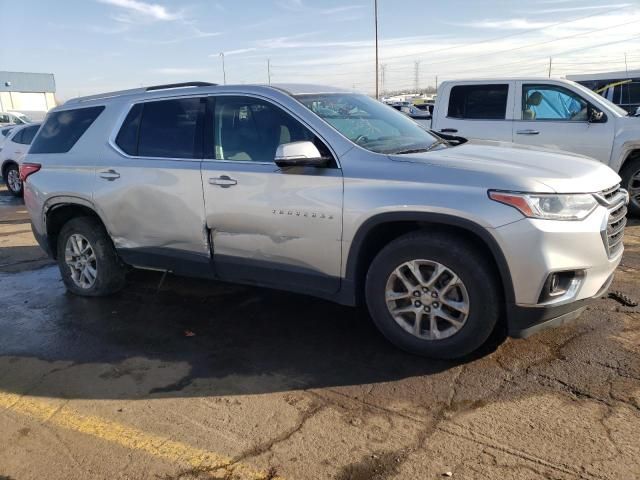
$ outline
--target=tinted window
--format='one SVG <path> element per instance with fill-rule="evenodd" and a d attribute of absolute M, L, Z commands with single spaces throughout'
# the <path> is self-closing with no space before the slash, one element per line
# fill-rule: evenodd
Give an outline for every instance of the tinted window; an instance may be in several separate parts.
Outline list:
<path fill-rule="evenodd" d="M 22 136 L 21 143 L 28 145 L 32 142 L 39 128 L 39 124 L 35 126 L 25 127 L 22 131 Z"/>
<path fill-rule="evenodd" d="M 11 121 L 8 115 L 4 114 L 0 114 L 0 122 L 3 123 L 10 123 Z"/>
<path fill-rule="evenodd" d="M 11 128 L 7 128 L 0 130 L 0 134 L 5 137 L 7 137 L 10 132 L 11 132 Z"/>
<path fill-rule="evenodd" d="M 30 150 L 30 153 L 64 153 L 69 151 L 75 144 L 103 110 L 104 106 L 93 107 L 55 112 L 48 115 L 46 121 L 42 126 Z"/>
<path fill-rule="evenodd" d="M 506 118 L 508 88 L 508 84 L 495 84 L 491 85 L 480 85 L 454 86 L 451 90 L 449 101 L 448 116 L 453 118 L 472 119 L 500 120 Z"/>
<path fill-rule="evenodd" d="M 22 143 L 23 131 L 24 130 L 19 130 L 11 139 L 12 142 L 21 144 Z"/>
<path fill-rule="evenodd" d="M 588 103 L 581 97 L 577 94 L 567 89 L 560 87 L 548 85 L 524 85 L 522 99 L 522 120 L 545 120 L 568 121 L 588 121 Z"/>
<path fill-rule="evenodd" d="M 147 102 L 143 106 L 138 137 L 138 156 L 173 158 L 202 158 L 202 129 L 204 108 L 205 104 L 200 97 Z"/>
<path fill-rule="evenodd" d="M 116 144 L 126 153 L 133 156 L 137 155 L 138 145 L 138 135 L 141 116 L 143 108 L 143 104 L 137 104 L 132 107 L 120 130 L 116 139 Z"/>
<path fill-rule="evenodd" d="M 270 103 L 249 97 L 218 97 L 215 101 L 214 136 L 215 158 L 223 160 L 273 162 L 277 147 L 281 144 L 298 141 L 315 141 L 315 135 L 284 111 Z M 320 151 L 324 156 L 323 146 L 316 142 Z"/>

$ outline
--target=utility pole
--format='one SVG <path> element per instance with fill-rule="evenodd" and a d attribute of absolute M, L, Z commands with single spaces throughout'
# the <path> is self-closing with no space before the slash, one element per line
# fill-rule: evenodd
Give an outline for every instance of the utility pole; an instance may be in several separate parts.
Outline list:
<path fill-rule="evenodd" d="M 378 58 L 378 0 L 374 0 L 374 12 L 375 34 L 375 93 L 376 99 L 379 99 L 379 80 L 378 65 L 379 67 Z"/>
<path fill-rule="evenodd" d="M 552 57 L 549 58 L 548 76 L 549 78 L 551 77 L 552 67 Z"/>
<path fill-rule="evenodd" d="M 220 52 L 219 56 L 220 56 L 222 60 L 223 78 L 223 84 L 226 85 L 226 74 L 225 67 L 224 52 Z"/>
<path fill-rule="evenodd" d="M 381 85 L 380 90 L 383 95 L 384 95 L 385 87 L 385 78 L 386 68 L 386 64 L 382 64 L 380 65 L 381 71 Z"/>
<path fill-rule="evenodd" d="M 267 59 L 267 66 L 268 80 L 268 84 L 271 85 L 271 81 L 270 64 L 270 59 Z"/>
<path fill-rule="evenodd" d="M 419 69 L 420 61 L 415 61 L 414 64 L 414 89 L 416 93 L 418 92 L 419 88 Z"/>
<path fill-rule="evenodd" d="M 624 55 L 625 65 L 625 71 L 627 75 L 628 78 L 628 71 L 627 58 L 627 54 L 625 51 Z"/>

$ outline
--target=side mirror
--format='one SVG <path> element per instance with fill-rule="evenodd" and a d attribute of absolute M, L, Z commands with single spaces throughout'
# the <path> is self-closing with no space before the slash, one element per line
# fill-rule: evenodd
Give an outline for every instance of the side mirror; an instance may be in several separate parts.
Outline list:
<path fill-rule="evenodd" d="M 299 141 L 279 145 L 277 148 L 274 161 L 280 167 L 308 166 L 315 167 L 320 167 L 324 166 L 328 163 L 328 159 L 322 156 L 312 141 Z"/>
<path fill-rule="evenodd" d="M 606 117 L 604 113 L 601 111 L 594 109 L 596 108 L 591 108 L 589 111 L 589 120 L 588 118 L 589 123 L 603 123 L 606 121 Z"/>

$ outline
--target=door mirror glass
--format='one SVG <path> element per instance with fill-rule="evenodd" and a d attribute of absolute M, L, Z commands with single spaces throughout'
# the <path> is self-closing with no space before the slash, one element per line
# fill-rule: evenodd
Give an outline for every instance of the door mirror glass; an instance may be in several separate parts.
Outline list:
<path fill-rule="evenodd" d="M 590 108 L 589 118 L 589 122 L 592 123 L 603 123 L 606 121 L 606 117 L 604 113 L 594 108 Z"/>
<path fill-rule="evenodd" d="M 275 155 L 274 162 L 280 167 L 305 166 L 319 167 L 324 166 L 328 163 L 328 159 L 322 156 L 312 141 L 298 141 L 278 145 Z"/>

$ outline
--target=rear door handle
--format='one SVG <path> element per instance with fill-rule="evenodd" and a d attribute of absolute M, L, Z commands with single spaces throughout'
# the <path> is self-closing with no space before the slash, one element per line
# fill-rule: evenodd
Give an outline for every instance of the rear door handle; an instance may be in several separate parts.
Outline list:
<path fill-rule="evenodd" d="M 223 188 L 228 188 L 232 186 L 237 184 L 237 180 L 233 179 L 226 175 L 221 175 L 223 176 L 209 178 L 209 184 L 219 186 Z"/>
<path fill-rule="evenodd" d="M 109 181 L 113 181 L 119 178 L 120 178 L 120 174 L 116 171 L 112 169 L 107 170 L 99 172 L 100 177 Z"/>
<path fill-rule="evenodd" d="M 441 133 L 457 133 L 458 131 L 457 129 L 451 128 L 445 128 L 440 130 Z"/>
<path fill-rule="evenodd" d="M 520 135 L 538 135 L 540 132 L 536 130 L 530 129 L 527 129 L 523 130 L 517 130 L 516 133 Z"/>

